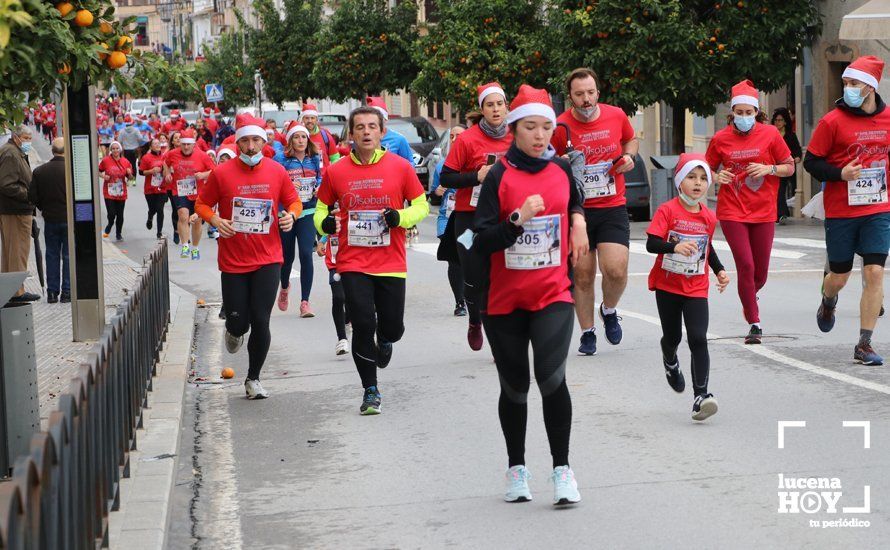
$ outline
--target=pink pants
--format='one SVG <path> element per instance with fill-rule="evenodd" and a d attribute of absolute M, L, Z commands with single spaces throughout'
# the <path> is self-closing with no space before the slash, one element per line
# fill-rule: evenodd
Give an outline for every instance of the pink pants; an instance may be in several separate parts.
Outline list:
<path fill-rule="evenodd" d="M 775 222 L 751 223 L 721 220 L 720 224 L 724 235 L 731 249 L 737 271 L 737 282 L 738 292 L 743 308 L 744 317 L 749 324 L 760 323 L 757 293 L 765 284 L 768 276 L 770 257 L 775 228 Z"/>

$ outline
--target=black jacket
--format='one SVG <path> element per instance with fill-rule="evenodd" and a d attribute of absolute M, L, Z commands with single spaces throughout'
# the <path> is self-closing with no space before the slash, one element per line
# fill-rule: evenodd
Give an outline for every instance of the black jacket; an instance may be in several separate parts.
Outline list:
<path fill-rule="evenodd" d="M 29 199 L 41 212 L 46 222 L 53 223 L 67 223 L 67 206 L 65 172 L 65 159 L 61 156 L 54 156 L 50 161 L 35 169 L 29 191 Z"/>

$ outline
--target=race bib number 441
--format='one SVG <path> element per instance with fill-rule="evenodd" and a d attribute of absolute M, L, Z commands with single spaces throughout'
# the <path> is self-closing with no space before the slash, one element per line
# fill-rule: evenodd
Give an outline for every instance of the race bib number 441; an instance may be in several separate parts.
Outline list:
<path fill-rule="evenodd" d="M 860 172 L 860 177 L 855 180 L 848 181 L 848 205 L 852 206 L 882 203 L 888 202 L 886 175 L 886 168 L 882 167 L 876 167 L 874 168 L 863 168 Z"/>
<path fill-rule="evenodd" d="M 505 264 L 508 269 L 521 270 L 533 270 L 559 266 L 561 262 L 561 248 L 560 215 L 555 215 L 536 217 L 523 224 L 524 233 L 518 237 L 514 245 L 505 250 Z"/>
<path fill-rule="evenodd" d="M 386 225 L 382 212 L 376 211 L 351 211 L 348 215 L 348 224 L 347 231 L 348 243 L 350 246 L 363 247 L 385 247 L 390 245 L 390 234 L 389 229 Z"/>
<path fill-rule="evenodd" d="M 234 197 L 232 205 L 232 221 L 235 231 L 243 233 L 260 234 L 268 234 L 271 226 L 272 199 L 257 199 Z"/>

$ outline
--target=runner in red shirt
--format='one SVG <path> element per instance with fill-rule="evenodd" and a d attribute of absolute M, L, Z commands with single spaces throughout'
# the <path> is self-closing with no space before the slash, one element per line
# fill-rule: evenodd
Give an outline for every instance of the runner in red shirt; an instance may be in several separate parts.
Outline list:
<path fill-rule="evenodd" d="M 210 107 L 205 107 L 202 112 L 202 118 L 208 130 L 210 131 L 211 139 L 215 136 L 219 128 L 219 125 Z"/>
<path fill-rule="evenodd" d="M 469 265 L 468 250 L 458 239 L 474 229 L 474 217 L 482 182 L 495 162 L 507 152 L 513 139 L 506 121 L 507 109 L 506 93 L 496 81 L 477 87 L 477 96 L 482 115 L 478 123 L 459 135 L 452 144 L 440 174 L 440 185 L 447 189 L 456 189 L 454 211 L 445 232 L 455 241 L 456 253 L 464 275 L 465 287 L 464 293 L 468 312 L 468 344 L 472 350 L 477 351 L 483 347 L 483 338 L 478 285 Z"/>
<path fill-rule="evenodd" d="M 732 122 L 714 135 L 708 146 L 706 157 L 711 169 L 716 172 L 718 185 L 717 217 L 724 235 L 731 249 L 738 274 L 737 286 L 745 318 L 750 325 L 745 344 L 760 344 L 762 336 L 757 293 L 766 284 L 777 215 L 779 179 L 793 175 L 795 168 L 791 152 L 775 126 L 764 124 L 767 116 L 759 110 L 758 92 L 751 81 L 745 80 L 732 87 Z"/>
<path fill-rule="evenodd" d="M 613 345 L 620 344 L 623 334 L 617 310 L 618 303 L 627 285 L 630 228 L 625 196 L 625 173 L 633 168 L 639 144 L 626 114 L 619 108 L 599 102 L 598 79 L 595 72 L 588 68 L 579 68 L 571 72 L 566 79 L 566 91 L 572 107 L 557 119 L 561 128 L 554 132 L 552 142 L 558 154 L 563 156 L 568 150 L 567 131 L 574 150 L 583 153 L 583 173 L 575 177 L 583 180 L 585 214 L 591 253 L 583 258 L 574 269 L 574 295 L 578 320 L 582 332 L 579 353 L 583 355 L 595 355 L 597 351 L 595 328 L 595 281 L 597 269 L 602 273 L 602 300 L 599 310 L 607 340 Z"/>
<path fill-rule="evenodd" d="M 180 148 L 171 150 L 167 153 L 164 160 L 166 167 L 166 181 L 172 187 L 178 219 L 178 232 L 182 241 L 181 258 L 201 259 L 198 247 L 201 236 L 201 224 L 195 220 L 191 221 L 190 217 L 195 213 L 194 205 L 201 188 L 215 165 L 206 153 L 196 149 L 196 138 L 193 130 L 189 129 L 180 133 Z M 189 226 L 191 222 L 191 239 L 189 243 L 184 240 L 189 234 Z"/>
<path fill-rule="evenodd" d="M 245 383 L 247 398 L 262 399 L 270 396 L 260 383 L 259 376 L 269 350 L 271 339 L 269 324 L 276 293 L 280 267 L 283 259 L 279 230 L 290 231 L 302 208 L 299 198 L 284 168 L 262 155 L 265 133 L 262 120 L 245 113 L 236 117 L 236 142 L 240 157 L 217 167 L 200 190 L 196 208 L 198 215 L 220 231 L 218 256 L 226 327 L 225 340 L 228 353 L 237 353 L 243 342 L 244 336 L 249 330 L 248 351 L 248 371 Z M 279 215 L 279 205 L 285 208 Z"/>
<path fill-rule="evenodd" d="M 817 313 L 817 323 L 821 331 L 828 332 L 833 328 L 839 292 L 846 285 L 853 267 L 854 255 L 858 254 L 863 258 L 862 278 L 864 283 L 860 305 L 860 339 L 854 350 L 854 360 L 867 365 L 881 365 L 884 359 L 872 349 L 871 338 L 882 306 L 884 269 L 890 245 L 890 206 L 887 189 L 888 152 L 890 148 L 890 112 L 877 92 L 885 63 L 875 56 L 863 56 L 851 63 L 843 72 L 844 97 L 836 101 L 836 107 L 820 120 L 807 147 L 804 166 L 813 177 L 825 183 L 824 195 L 826 247 L 828 255 L 829 271 L 823 282 L 823 297 Z"/>
<path fill-rule="evenodd" d="M 103 232 L 103 237 L 108 238 L 113 225 L 116 231 L 116 241 L 123 241 L 122 230 L 124 218 L 124 209 L 127 197 L 127 181 L 133 174 L 133 168 L 129 161 L 122 156 L 122 145 L 114 140 L 109 147 L 110 154 L 103 158 L 99 164 L 98 168 L 103 177 L 103 194 L 105 201 L 108 218 L 108 222 Z"/>
<path fill-rule="evenodd" d="M 404 332 L 404 313 L 407 270 L 405 244 L 406 229 L 423 220 L 430 210 L 424 191 L 410 162 L 381 148 L 380 141 L 384 132 L 384 119 L 379 111 L 371 107 L 360 107 L 350 114 L 348 127 L 355 145 L 354 153 L 326 169 L 318 192 L 314 221 L 316 229 L 323 234 L 336 234 L 339 241 L 336 272 L 340 275 L 353 328 L 352 353 L 364 390 L 360 412 L 364 415 L 380 414 L 381 397 L 377 387 L 377 368 L 385 368 L 390 362 L 394 342 L 400 340 Z M 339 209 L 329 210 L 334 203 L 339 203 Z"/>
<path fill-rule="evenodd" d="M 167 199 L 163 170 L 164 164 L 164 159 L 161 153 L 160 142 L 156 137 L 150 141 L 149 151 L 141 157 L 139 167 L 139 174 L 136 181 L 142 180 L 145 198 L 148 205 L 148 215 L 146 225 L 147 229 L 151 230 L 153 226 L 153 220 L 156 216 L 156 235 L 159 240 L 163 236 L 162 229 L 164 218 L 164 209 Z"/>
<path fill-rule="evenodd" d="M 323 166 L 326 167 L 340 159 L 340 154 L 337 148 L 337 143 L 333 136 L 329 131 L 318 124 L 318 119 L 319 113 L 317 108 L 314 104 L 308 103 L 304 103 L 301 115 L 301 123 L 310 131 L 310 140 L 315 144 L 321 155 L 323 162 Z"/>
<path fill-rule="evenodd" d="M 679 367 L 677 352 L 681 340 L 684 321 L 687 331 L 687 340 L 692 356 L 690 363 L 694 390 L 692 418 L 700 422 L 717 413 L 717 401 L 708 390 L 710 357 L 707 349 L 709 268 L 716 274 L 718 291 L 723 292 L 730 281 L 712 245 L 718 218 L 706 207 L 707 191 L 712 182 L 712 175 L 705 156 L 700 154 L 682 154 L 676 167 L 674 181 L 680 196 L 660 205 L 648 228 L 647 252 L 658 254 L 649 276 L 649 289 L 654 291 L 663 333 L 661 344 L 663 363 L 668 383 L 678 394 L 685 390 L 685 379 Z"/>
<path fill-rule="evenodd" d="M 181 118 L 180 110 L 174 108 L 170 113 L 169 119 L 162 127 L 162 131 L 168 135 L 175 131 L 182 131 L 187 128 L 187 124 L 185 120 Z"/>

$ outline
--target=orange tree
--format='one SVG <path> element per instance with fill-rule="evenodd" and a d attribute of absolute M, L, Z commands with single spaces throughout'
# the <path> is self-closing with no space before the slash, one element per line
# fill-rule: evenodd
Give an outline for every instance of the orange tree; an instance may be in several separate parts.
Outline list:
<path fill-rule="evenodd" d="M 195 78 L 199 86 L 200 101 L 204 102 L 203 95 L 203 85 L 217 83 L 223 86 L 225 101 L 220 107 L 252 105 L 255 95 L 254 72 L 254 66 L 250 59 L 244 60 L 245 44 L 244 36 L 241 30 L 225 32 L 217 41 L 212 48 L 205 48 L 205 60 L 195 65 Z"/>
<path fill-rule="evenodd" d="M 428 34 L 420 38 L 414 54 L 421 69 L 411 87 L 412 91 L 428 99 L 448 101 L 465 111 L 477 108 L 475 86 L 491 81 L 499 81 L 509 95 L 515 93 L 521 83 L 527 83 L 540 88 L 548 82 L 552 62 L 547 39 L 547 29 L 539 0 L 469 0 L 454 2 L 437 0 L 439 23 L 429 26 Z"/>
<path fill-rule="evenodd" d="M 663 100 L 671 107 L 674 115 L 673 140 L 675 151 L 680 153 L 685 137 L 685 109 L 704 117 L 714 114 L 717 105 L 727 101 L 731 85 L 750 77 L 761 91 L 772 92 L 792 81 L 794 68 L 801 62 L 803 50 L 820 31 L 821 21 L 815 0 L 644 0 L 633 2 L 622 0 L 561 0 L 553 3 L 549 15 L 559 53 L 552 59 L 558 72 L 553 82 L 575 67 L 590 66 L 599 75 L 602 100 L 622 107 L 628 112 Z"/>

